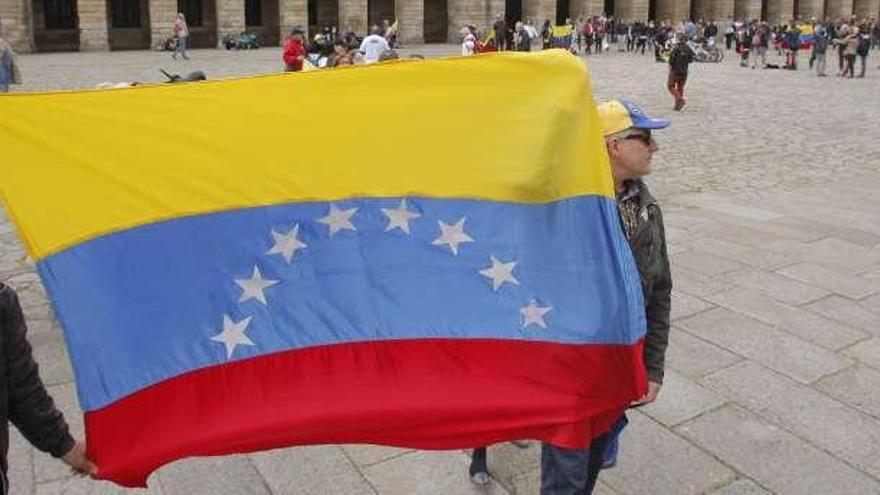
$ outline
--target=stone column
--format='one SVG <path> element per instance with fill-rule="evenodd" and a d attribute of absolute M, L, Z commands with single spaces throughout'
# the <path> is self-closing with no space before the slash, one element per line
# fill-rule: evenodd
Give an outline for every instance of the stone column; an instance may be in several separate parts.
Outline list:
<path fill-rule="evenodd" d="M 307 32 L 309 23 L 308 14 L 308 7 L 307 0 L 279 0 L 280 44 L 283 46 L 288 36 L 293 29 L 298 27 Z M 342 25 L 340 16 L 340 29 Z"/>
<path fill-rule="evenodd" d="M 4 37 L 12 46 L 15 51 L 21 53 L 26 53 L 34 51 L 33 30 L 31 18 L 31 0 L 0 0 L 0 32 Z"/>
<path fill-rule="evenodd" d="M 623 20 L 624 22 L 647 21 L 649 10 L 649 0 L 616 0 L 615 5 L 615 19 Z"/>
<path fill-rule="evenodd" d="M 523 0 L 523 14 L 524 18 L 531 18 L 539 32 L 545 20 L 549 19 L 552 25 L 556 25 L 556 0 Z"/>
<path fill-rule="evenodd" d="M 766 19 L 769 23 L 789 22 L 794 16 L 794 0 L 768 0 L 767 6 Z M 832 3 L 838 2 L 842 0 L 832 0 Z"/>
<path fill-rule="evenodd" d="M 762 12 L 761 11 L 762 7 L 761 0 L 735 0 L 735 9 L 732 17 L 737 20 L 744 20 L 761 19 Z"/>
<path fill-rule="evenodd" d="M 78 0 L 77 6 L 79 21 L 80 37 L 79 35 L 80 43 L 79 47 L 81 51 L 96 51 L 109 50 L 109 40 L 107 10 L 107 5 L 106 0 Z"/>
<path fill-rule="evenodd" d="M 853 0 L 833 0 L 828 3 L 826 15 L 826 19 L 835 21 L 841 18 L 845 18 L 848 22 L 850 16 L 853 14 Z"/>
<path fill-rule="evenodd" d="M 604 9 L 604 0 L 571 0 L 572 2 L 573 13 L 575 14 L 574 18 L 580 15 L 583 15 L 585 19 L 588 17 L 598 16 L 602 14 Z"/>
<path fill-rule="evenodd" d="M 368 35 L 368 0 L 339 0 L 339 18 L 340 28 L 343 33 L 353 31 L 361 35 Z M 301 2 L 306 4 L 306 1 Z"/>
<path fill-rule="evenodd" d="M 824 0 L 798 0 L 798 10 L 796 13 L 801 19 L 806 20 L 813 18 L 819 20 L 824 17 Z"/>
<path fill-rule="evenodd" d="M 880 1 L 876 0 L 854 0 L 854 4 L 853 13 L 860 19 L 865 18 L 876 19 L 880 13 Z"/>
<path fill-rule="evenodd" d="M 226 36 L 236 36 L 245 30 L 245 7 L 244 0 L 216 0 L 217 18 L 217 39 L 221 40 Z"/>
<path fill-rule="evenodd" d="M 734 0 L 712 0 L 711 16 L 705 20 L 713 20 L 719 23 L 722 21 L 733 17 L 734 11 Z M 723 37 L 723 32 L 720 33 Z"/>
<path fill-rule="evenodd" d="M 675 24 L 690 17 L 690 0 L 656 0 L 656 17 L 658 21 L 667 20 Z"/>
<path fill-rule="evenodd" d="M 695 14 L 695 21 L 700 19 L 707 20 L 713 17 L 712 16 L 713 0 L 691 0 L 694 6 L 693 10 Z"/>
<path fill-rule="evenodd" d="M 396 15 L 396 19 L 398 23 L 400 41 L 405 44 L 424 43 L 424 0 L 396 0 L 395 5 Z"/>
<path fill-rule="evenodd" d="M 177 12 L 177 0 L 149 0 L 149 13 L 151 36 L 151 47 L 154 47 L 173 35 L 173 25 L 175 21 Z"/>
<path fill-rule="evenodd" d="M 455 43 L 461 39 L 460 31 L 462 27 L 469 25 L 477 25 L 481 30 L 487 27 L 491 27 L 494 21 L 493 4 L 488 0 L 448 0 L 447 7 L 449 29 L 448 34 L 449 41 Z"/>

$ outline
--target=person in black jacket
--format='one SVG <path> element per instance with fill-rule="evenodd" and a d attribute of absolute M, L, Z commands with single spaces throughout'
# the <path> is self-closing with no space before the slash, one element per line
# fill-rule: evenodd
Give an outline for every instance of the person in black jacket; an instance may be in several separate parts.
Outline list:
<path fill-rule="evenodd" d="M 612 100 L 597 107 L 603 130 L 617 196 L 621 228 L 630 246 L 640 277 L 644 299 L 647 331 L 644 341 L 643 359 L 648 381 L 646 394 L 634 401 L 629 407 L 637 407 L 655 401 L 662 387 L 670 322 L 672 282 L 661 209 L 641 178 L 651 173 L 651 158 L 659 147 L 650 132 L 669 126 L 669 120 L 651 118 L 639 107 L 626 100 Z M 587 449 L 567 449 L 547 444 L 542 445 L 541 495 L 589 495 L 593 490 L 601 468 L 613 466 L 616 460 L 618 437 L 628 421 L 624 413 L 610 431 L 593 439 Z"/>
<path fill-rule="evenodd" d="M 695 55 L 693 51 L 684 40 L 684 35 L 680 33 L 676 35 L 677 42 L 669 56 L 669 72 L 667 82 L 667 89 L 674 98 L 675 102 L 673 109 L 678 112 L 685 106 L 684 89 L 687 81 L 689 64 L 694 61 Z"/>
<path fill-rule="evenodd" d="M 76 473 L 95 475 L 98 468 L 87 458 L 85 445 L 72 437 L 61 412 L 55 407 L 38 374 L 38 368 L 32 356 L 31 348 L 26 338 L 26 328 L 22 311 L 16 293 L 10 288 L 0 282 L 0 369 L 0 447 L 0 494 L 11 494 L 6 476 L 8 468 L 7 459 L 9 440 L 8 422 L 12 422 L 29 442 L 42 451 L 46 452 L 68 464 Z"/>

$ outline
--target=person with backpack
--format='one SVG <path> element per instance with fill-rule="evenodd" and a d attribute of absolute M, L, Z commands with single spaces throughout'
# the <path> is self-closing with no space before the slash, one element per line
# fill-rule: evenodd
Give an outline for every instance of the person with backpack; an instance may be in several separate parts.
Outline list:
<path fill-rule="evenodd" d="M 673 109 L 679 112 L 685 105 L 684 90 L 688 75 L 689 64 L 694 61 L 695 55 L 693 51 L 687 44 L 683 33 L 678 33 L 676 36 L 677 43 L 673 48 L 669 58 L 669 71 L 667 83 L 667 88 L 674 98 L 675 102 Z"/>

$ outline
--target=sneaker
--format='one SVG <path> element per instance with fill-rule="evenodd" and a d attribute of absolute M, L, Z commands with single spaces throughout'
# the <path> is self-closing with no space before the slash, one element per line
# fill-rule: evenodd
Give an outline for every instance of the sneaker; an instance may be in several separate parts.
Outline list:
<path fill-rule="evenodd" d="M 612 468 L 616 466 L 617 459 L 616 457 L 611 459 L 604 461 L 601 467 L 601 469 L 608 469 Z"/>
<path fill-rule="evenodd" d="M 484 472 L 477 472 L 471 475 L 471 480 L 473 484 L 480 485 L 487 485 L 490 479 L 488 473 Z"/>
<path fill-rule="evenodd" d="M 473 451 L 471 463 L 469 469 L 469 474 L 472 482 L 477 485 L 484 485 L 488 484 L 490 478 L 487 465 L 487 451 L 485 447 L 474 449 Z"/>

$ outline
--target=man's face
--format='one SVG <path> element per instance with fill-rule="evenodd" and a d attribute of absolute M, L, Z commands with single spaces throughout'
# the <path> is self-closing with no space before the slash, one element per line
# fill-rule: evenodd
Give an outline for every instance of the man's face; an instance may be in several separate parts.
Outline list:
<path fill-rule="evenodd" d="M 651 173 L 651 160 L 653 155 L 659 148 L 650 131 L 646 129 L 638 129 L 632 128 L 607 138 L 607 146 L 612 166 L 612 171 L 615 178 L 621 181 L 640 178 Z"/>

